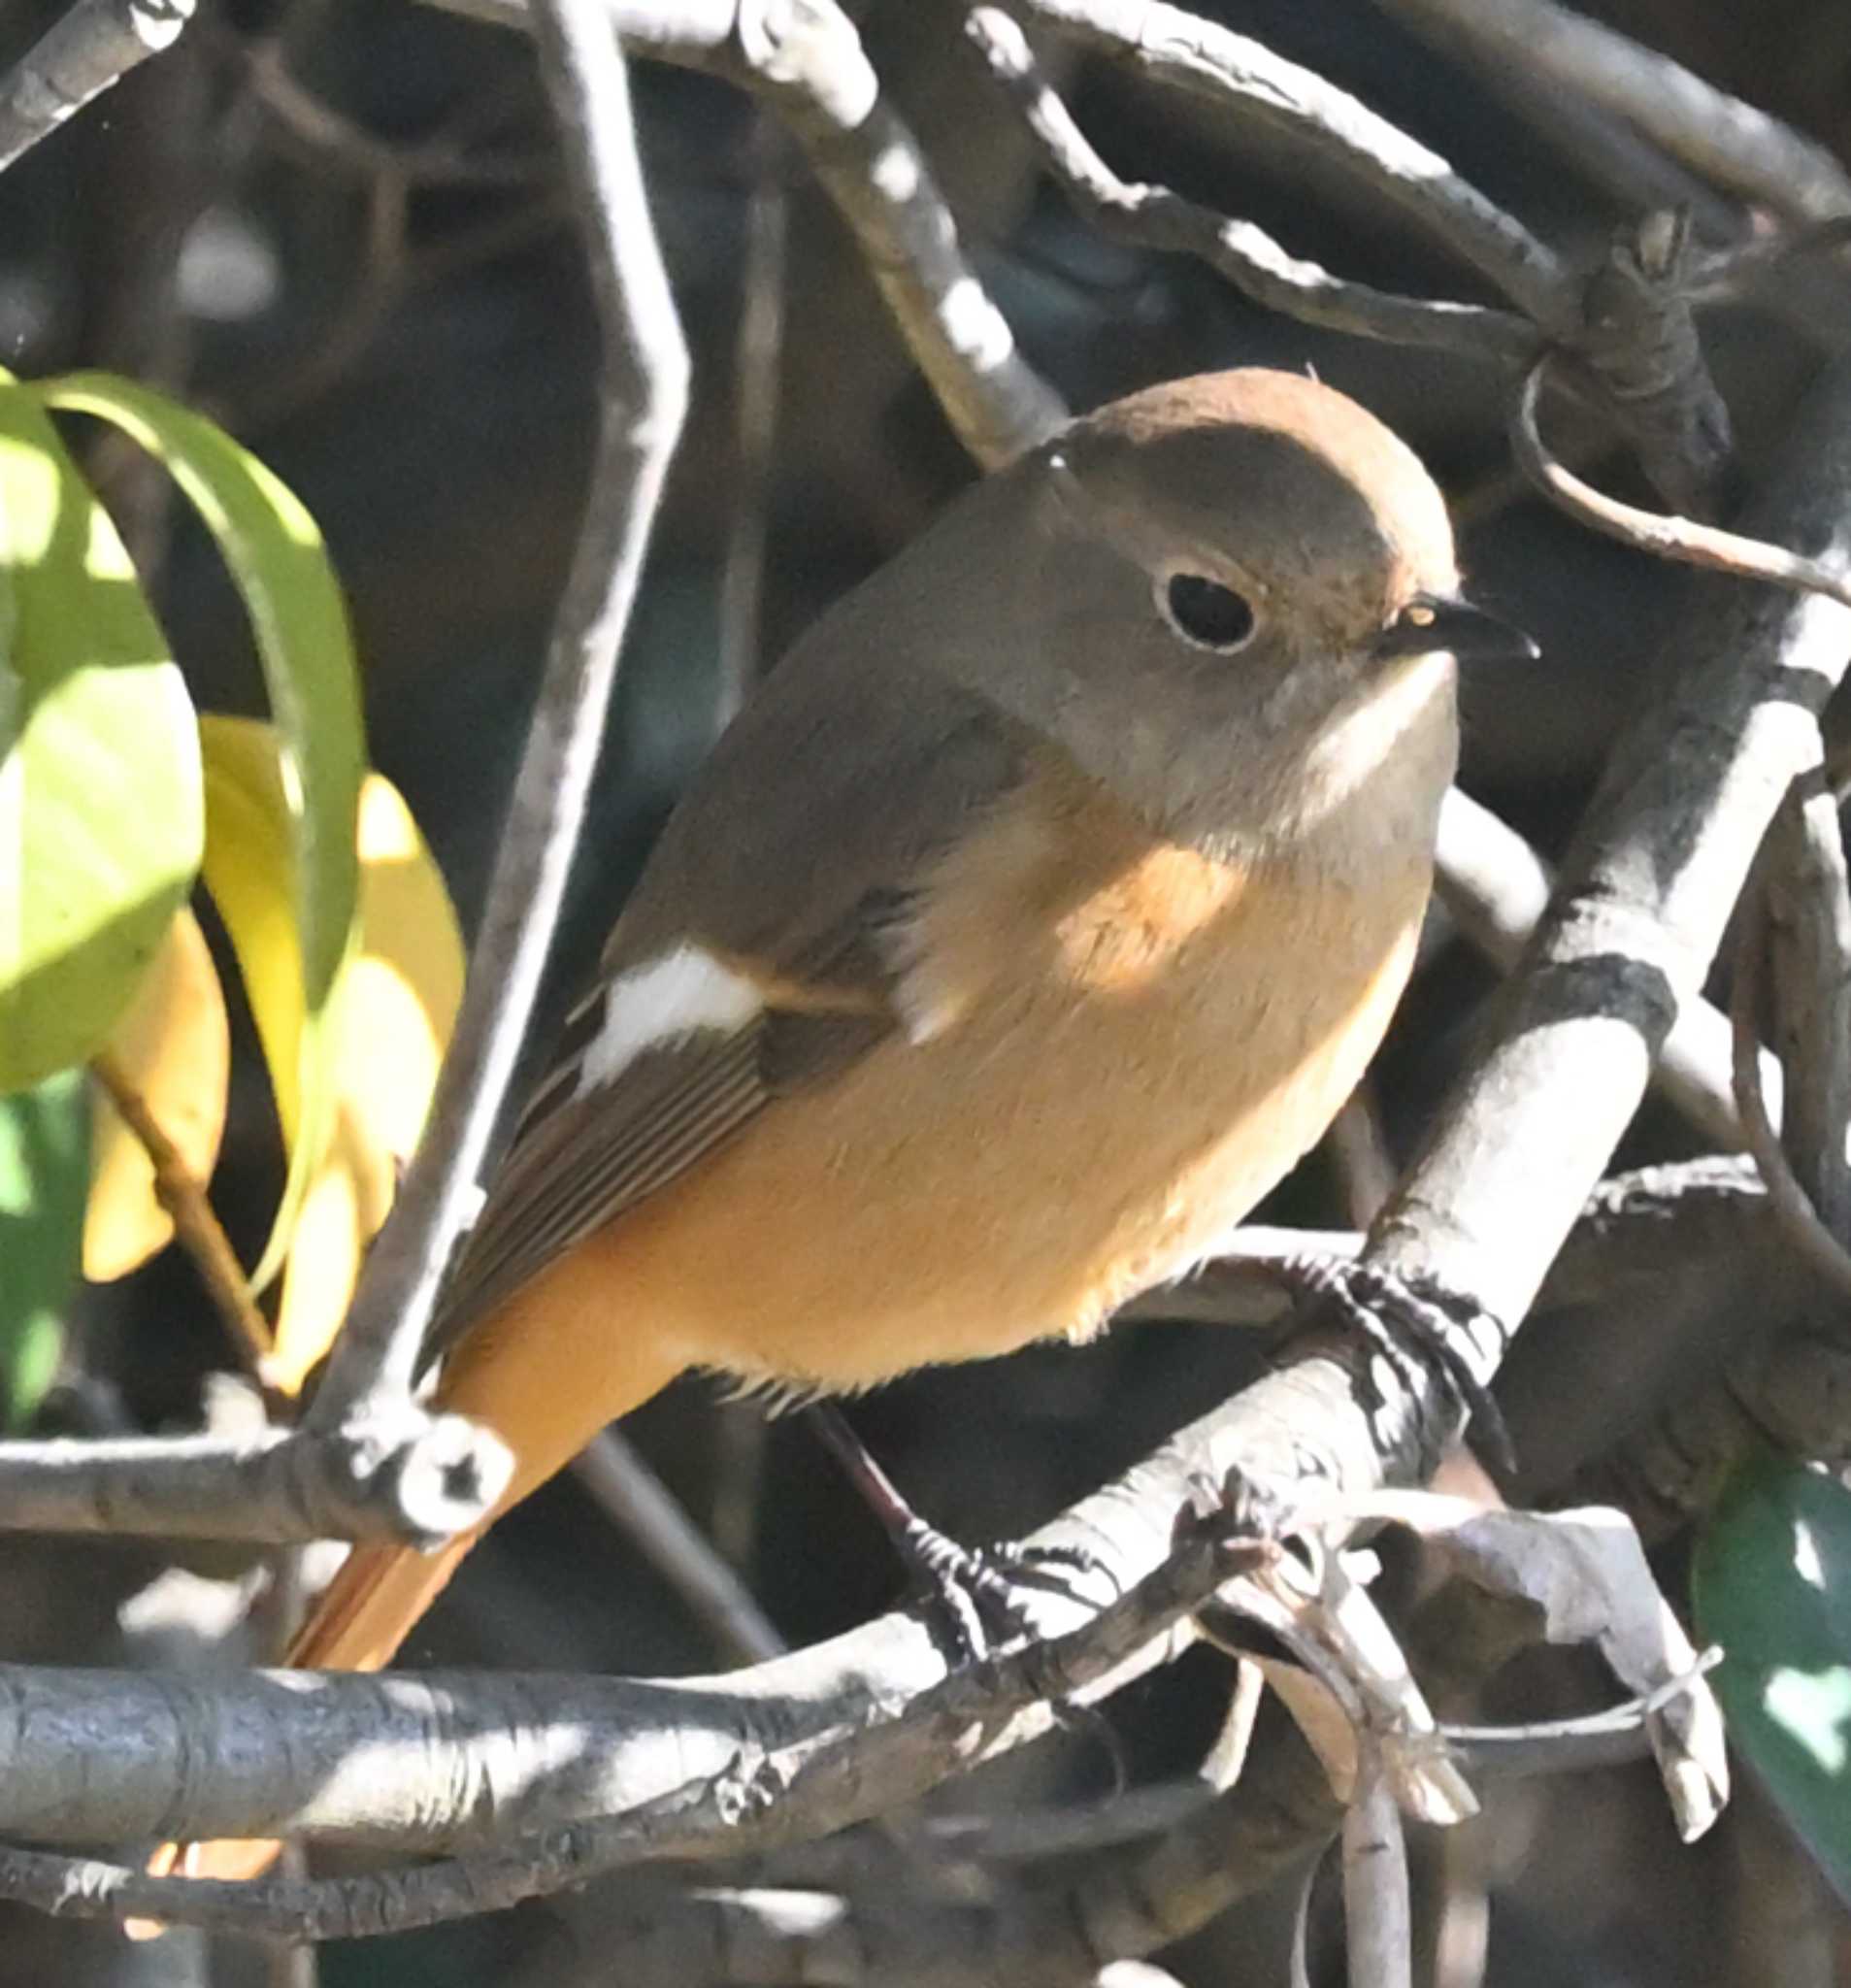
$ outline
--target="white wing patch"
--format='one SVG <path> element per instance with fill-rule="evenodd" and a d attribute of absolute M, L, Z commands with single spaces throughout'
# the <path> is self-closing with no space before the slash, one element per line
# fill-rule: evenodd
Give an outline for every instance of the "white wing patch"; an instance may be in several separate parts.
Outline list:
<path fill-rule="evenodd" d="M 617 977 L 604 993 L 604 1024 L 583 1051 L 576 1092 L 578 1097 L 614 1080 L 642 1052 L 706 1030 L 733 1033 L 750 1022 L 764 1008 L 758 988 L 698 945 L 684 944 Z"/>

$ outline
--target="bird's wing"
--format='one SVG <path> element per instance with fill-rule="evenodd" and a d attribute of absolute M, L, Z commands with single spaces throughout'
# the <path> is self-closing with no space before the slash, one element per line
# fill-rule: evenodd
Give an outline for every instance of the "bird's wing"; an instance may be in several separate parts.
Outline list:
<path fill-rule="evenodd" d="M 1031 746 L 1011 720 L 973 693 L 923 676 L 809 658 L 795 653 L 730 730 L 678 807 L 606 950 L 597 986 L 573 1011 L 558 1055 L 535 1092 L 446 1292 L 429 1352 L 433 1358 L 474 1320 L 590 1233 L 674 1180 L 779 1096 L 828 1079 L 904 1024 L 906 966 L 897 937 L 924 874 L 1023 779 Z"/>

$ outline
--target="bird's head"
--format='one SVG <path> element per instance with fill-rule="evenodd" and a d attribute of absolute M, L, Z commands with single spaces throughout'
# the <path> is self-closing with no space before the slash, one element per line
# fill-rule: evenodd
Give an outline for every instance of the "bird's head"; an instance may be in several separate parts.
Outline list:
<path fill-rule="evenodd" d="M 1040 727 L 1148 818 L 1203 846 L 1290 835 L 1359 795 L 1389 765 L 1442 790 L 1455 755 L 1454 661 L 1534 655 L 1529 639 L 1462 599 L 1449 521 L 1441 495 L 1414 453 L 1368 411 L 1335 390 L 1301 376 L 1250 368 L 1185 380 L 1140 392 L 1078 421 L 970 499 L 959 537 L 967 581 L 949 611 L 969 623 L 958 648 L 957 672 Z"/>

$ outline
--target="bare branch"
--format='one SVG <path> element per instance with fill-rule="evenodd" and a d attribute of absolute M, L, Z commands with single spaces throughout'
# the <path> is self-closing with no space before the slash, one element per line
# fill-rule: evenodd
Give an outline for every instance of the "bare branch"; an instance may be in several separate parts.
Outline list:
<path fill-rule="evenodd" d="M 1830 1231 L 1841 1240 L 1851 1235 L 1851 1169 L 1846 1150 L 1847 1126 L 1851 1126 L 1851 1032 L 1845 1025 L 1847 994 L 1851 994 L 1851 893 L 1837 802 L 1821 769 L 1793 788 L 1771 827 L 1760 869 L 1772 969 L 1768 1021 L 1793 1107 L 1787 1115 L 1768 1112 L 1781 1128 L 1783 1147 Z"/>
<path fill-rule="evenodd" d="M 149 1675 L 0 1666 L 10 1715 L 0 1726 L 0 1815 L 15 1833 L 39 1837 L 106 1836 L 263 1834 L 287 1826 L 407 1842 L 479 1840 L 485 1821 L 512 1836 L 439 1864 L 348 1881 L 229 1883 L 149 1877 L 127 1867 L 0 1848 L 0 1894 L 50 1909 L 334 1938 L 391 1931 L 488 1910 L 650 1859 L 730 1857 L 842 1827 L 921 1793 L 950 1773 L 1046 1730 L 1049 1700 L 1107 1691 L 1188 1643 L 1182 1618 L 1259 1552 L 1196 1524 L 1154 1558 L 1152 1532 L 1097 1497 L 1070 1516 L 1114 1557 L 1155 1570 L 1097 1615 L 1067 1605 L 1080 1628 L 951 1676 L 920 1622 L 894 1617 L 744 1677 L 681 1683 L 467 1674 L 380 1677 L 258 1673 L 218 1680 L 205 1693 Z M 1158 1474 L 1171 1499 L 1185 1495 L 1174 1457 Z"/>
<path fill-rule="evenodd" d="M 1449 791 L 1441 810 L 1436 877 L 1441 899 L 1471 944 L 1505 974 L 1515 970 L 1548 902 L 1551 878 L 1546 865 L 1520 836 L 1481 805 L 1456 787 Z M 1654 1068 L 1653 1082 L 1681 1112 L 1717 1146 L 1737 1151 L 1746 1144 L 1734 1100 L 1730 1021 L 1707 999 L 1696 998 L 1683 1008 Z M 1764 1050 L 1760 1078 L 1772 1114 L 1778 1123 L 1783 1077 L 1777 1061 Z"/>
<path fill-rule="evenodd" d="M 985 467 L 1001 466 L 1061 426 L 1067 412 L 1059 396 L 1019 354 L 1012 333 L 971 264 L 929 160 L 907 124 L 888 104 L 850 17 L 832 0 L 698 0 L 690 7 L 616 0 L 607 10 L 631 52 L 719 75 L 774 102 L 803 149 L 812 170 L 851 230 L 909 348 L 968 451 Z M 528 24 L 527 0 L 428 0 L 431 4 L 512 28 Z"/>
<path fill-rule="evenodd" d="M 1300 135 L 1398 202 L 1408 214 L 1487 278 L 1549 336 L 1570 341 L 1581 323 L 1577 286 L 1552 250 L 1453 170 L 1447 161 L 1326 80 L 1248 39 L 1159 0 L 1008 0 L 1008 11 L 1027 23 L 1066 34 L 1158 82 L 1244 111 Z"/>
<path fill-rule="evenodd" d="M 1531 368 L 1515 403 L 1509 427 L 1512 449 L 1527 476 L 1563 510 L 1593 530 L 1635 548 L 1705 569 L 1819 593 L 1851 606 L 1851 577 L 1828 562 L 1800 555 L 1783 547 L 1689 519 L 1646 511 L 1601 493 L 1575 476 L 1550 454 L 1537 428 L 1537 400 L 1549 363 L 1546 357 Z"/>
<path fill-rule="evenodd" d="M 1758 205 L 1803 223 L 1851 214 L 1851 179 L 1828 149 L 1608 25 L 1548 0 L 1378 0 L 1378 4 L 1453 55 L 1464 54 L 1484 66 L 1520 68 L 1530 78 L 1545 78 L 1555 97 L 1583 97 L 1624 117 L 1698 174 Z"/>
<path fill-rule="evenodd" d="M 604 1430 L 576 1461 L 573 1472 L 600 1508 L 633 1541 L 710 1631 L 719 1648 L 742 1663 L 765 1661 L 782 1653 L 786 1645 L 732 1567 L 710 1544 L 657 1475 L 617 1429 Z"/>
<path fill-rule="evenodd" d="M 911 353 L 970 454 L 986 468 L 999 467 L 1056 430 L 1068 416 L 1061 398 L 1019 355 L 1013 334 L 965 256 L 954 220 L 918 141 L 885 99 L 851 20 L 832 0 L 790 0 L 782 7 L 742 7 L 739 27 L 751 85 L 769 94 L 791 128 L 816 176 L 851 229 Z"/>
<path fill-rule="evenodd" d="M 462 1011 L 435 1093 L 428 1127 L 387 1223 L 373 1246 L 351 1310 L 310 1415 L 319 1429 L 392 1420 L 408 1396 L 452 1248 L 473 1218 L 479 1182 L 552 937 L 601 744 L 616 666 L 661 489 L 685 411 L 690 365 L 653 230 L 636 149 L 624 59 L 600 0 L 569 0 L 556 11 L 537 8 L 534 20 L 577 201 L 588 233 L 593 289 L 605 340 L 599 438 L 579 541 L 556 617 L 546 667 L 472 958 Z"/>
<path fill-rule="evenodd" d="M 1652 1063 L 1676 1018 L 1697 993 L 1768 823 L 1793 779 L 1817 757 L 1817 713 L 1846 667 L 1851 616 L 1836 599 L 1713 582 L 1701 590 L 1670 646 L 1679 666 L 1621 744 L 1524 966 L 1495 1003 L 1486 1045 L 1442 1113 L 1437 1132 L 1373 1232 L 1371 1247 L 1394 1270 L 1434 1275 L 1511 1319 L 1520 1317 L 1640 1097 Z M 1829 369 L 1798 415 L 1778 472 L 1744 521 L 1755 539 L 1805 548 L 1782 555 L 1840 591 L 1851 551 L 1851 363 Z"/>
<path fill-rule="evenodd" d="M 192 18 L 198 0 L 78 0 L 0 83 L 0 169 L 4 169 L 140 63 L 170 47 Z"/>
<path fill-rule="evenodd" d="M 1403 344 L 1432 347 L 1477 359 L 1527 360 L 1537 352 L 1540 337 L 1527 319 L 1513 313 L 1486 307 L 1400 296 L 1345 280 L 1291 255 L 1261 228 L 1196 204 L 1162 186 L 1125 182 L 1100 157 L 1041 72 L 1018 23 L 997 7 L 978 7 L 967 17 L 967 34 L 1018 108 L 1040 148 L 1044 163 L 1073 202 L 1106 232 L 1123 241 L 1194 255 L 1265 308 L 1330 329 Z"/>
<path fill-rule="evenodd" d="M 356 1435 L 266 1429 L 251 1435 L 0 1441 L 0 1529 L 293 1543 L 320 1539 L 396 1539 L 433 1545 L 486 1517 L 506 1485 L 512 1462 L 499 1441 L 457 1415 L 433 1418 L 410 1404 L 390 1431 L 378 1424 Z"/>
<path fill-rule="evenodd" d="M 260 1377 L 273 1342 L 269 1326 L 251 1297 L 248 1282 L 201 1183 L 167 1135 L 128 1073 L 114 1055 L 105 1050 L 92 1059 L 91 1073 L 145 1151 L 153 1169 L 155 1199 L 173 1222 L 176 1235 L 190 1255 L 248 1372 Z"/>
<path fill-rule="evenodd" d="M 1745 895 L 1736 952 L 1732 999 L 1736 1094 L 1741 1119 L 1774 1210 L 1789 1239 L 1820 1276 L 1834 1287 L 1840 1299 L 1851 1305 L 1851 1255 L 1820 1215 L 1806 1188 L 1796 1174 L 1768 1115 L 1759 1085 L 1758 1037 L 1756 1029 L 1767 924 L 1764 890 L 1758 878 Z"/>
<path fill-rule="evenodd" d="M 787 148 L 767 107 L 754 109 L 749 151 L 752 180 L 745 206 L 745 243 L 740 276 L 741 296 L 734 348 L 733 488 L 727 507 L 727 539 L 720 586 L 716 729 L 730 721 L 746 700 L 767 664 L 762 651 L 762 610 L 779 396 L 783 376 L 788 277 L 788 199 L 782 167 Z"/>
<path fill-rule="evenodd" d="M 1344 1815 L 1343 1861 L 1349 1980 L 1353 1988 L 1412 1988 L 1411 1908 L 1405 1839 L 1400 1813 L 1376 1749 L 1366 1746 L 1357 1791 Z"/>
<path fill-rule="evenodd" d="M 1693 299 L 1699 267 L 1688 213 L 1658 211 L 1618 231 L 1602 261 L 1586 280 L 1583 295 L 1583 326 L 1574 349 L 1603 390 L 1604 407 L 1628 439 L 1648 478 L 1671 508 L 1706 517 L 1713 514 L 1732 458 L 1733 435 L 1728 410 L 1711 379 L 1698 331 Z"/>

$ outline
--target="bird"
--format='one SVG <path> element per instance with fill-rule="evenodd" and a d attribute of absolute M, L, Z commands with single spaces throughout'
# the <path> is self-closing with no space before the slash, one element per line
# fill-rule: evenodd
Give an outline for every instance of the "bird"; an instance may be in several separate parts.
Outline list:
<path fill-rule="evenodd" d="M 365 1671 L 386 1665 L 487 1524 L 560 1470 L 598 1431 L 692 1368 L 804 1396 L 852 1394 L 926 1365 L 1002 1355 L 1038 1339 L 1090 1339 L 1125 1300 L 1186 1270 L 1318 1141 L 1377 1049 L 1408 975 L 1431 888 L 1438 810 L 1458 761 L 1457 661 L 1534 655 L 1529 639 L 1463 596 L 1444 498 L 1411 448 L 1353 399 L 1301 375 L 1247 367 L 1155 384 L 1081 417 L 972 489 L 800 639 L 724 733 L 670 819 L 517 1129 L 442 1303 L 431 1347 L 436 1406 L 486 1424 L 513 1454 L 512 1480 L 488 1521 L 431 1555 L 397 1544 L 356 1546 L 288 1651 L 294 1665 Z"/>

